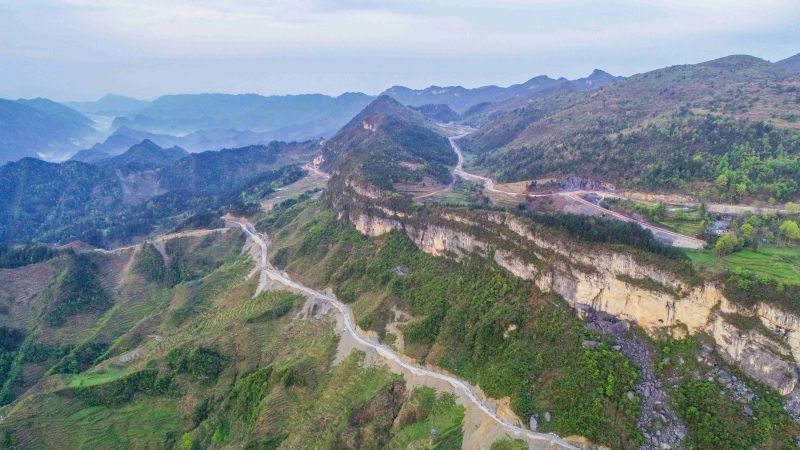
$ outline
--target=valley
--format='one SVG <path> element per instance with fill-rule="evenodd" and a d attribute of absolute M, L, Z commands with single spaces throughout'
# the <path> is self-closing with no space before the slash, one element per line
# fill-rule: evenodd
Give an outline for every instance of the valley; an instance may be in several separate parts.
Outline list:
<path fill-rule="evenodd" d="M 538 76 L 508 85 L 393 87 L 362 93 L 278 95 L 207 93 L 166 94 L 142 100 L 112 94 L 90 102 L 56 102 L 41 98 L 0 101 L 0 448 L 328 449 L 515 449 L 791 449 L 800 447 L 800 76 L 796 56 L 776 63 L 744 54 L 661 68 L 621 77 L 596 69 L 584 78 Z"/>

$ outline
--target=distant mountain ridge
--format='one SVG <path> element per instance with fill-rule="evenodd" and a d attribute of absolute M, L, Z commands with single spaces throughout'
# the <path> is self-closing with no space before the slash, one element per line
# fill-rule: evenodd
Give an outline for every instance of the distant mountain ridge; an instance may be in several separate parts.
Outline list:
<path fill-rule="evenodd" d="M 188 155 L 187 151 L 179 147 L 175 146 L 168 148 L 163 148 L 146 139 L 138 144 L 132 146 L 125 152 L 121 154 L 101 161 L 100 165 L 108 167 L 113 167 L 124 168 L 129 171 L 134 170 L 140 170 L 148 168 L 156 168 L 166 166 Z"/>
<path fill-rule="evenodd" d="M 316 142 L 290 143 L 274 142 L 270 144 L 189 154 L 179 148 L 163 149 L 146 139 L 121 155 L 92 164 L 76 161 L 51 163 L 32 158 L 25 158 L 0 167 L 0 244 L 35 241 L 44 242 L 68 242 L 76 239 L 98 245 L 122 241 L 147 234 L 158 224 L 173 226 L 182 216 L 239 200 L 233 191 L 251 183 L 258 184 L 261 176 L 277 169 L 296 178 L 301 173 L 297 164 L 309 160 L 319 147 Z"/>
<path fill-rule="evenodd" d="M 190 152 L 194 152 L 243 147 L 249 145 L 265 145 L 280 139 L 276 138 L 282 133 L 259 133 L 247 130 L 221 129 L 202 130 L 180 137 L 171 135 L 154 133 L 130 128 L 126 126 L 117 129 L 102 142 L 95 144 L 90 148 L 79 151 L 70 159 L 87 162 L 96 162 L 123 153 L 132 146 L 146 139 L 162 147 L 178 146 Z M 297 139 L 304 140 L 300 135 Z"/>
<path fill-rule="evenodd" d="M 403 104 L 416 107 L 428 104 L 445 104 L 458 113 L 463 114 L 473 107 L 482 103 L 497 103 L 506 101 L 516 98 L 533 98 L 555 92 L 578 91 L 584 91 L 600 88 L 622 78 L 614 76 L 596 68 L 588 77 L 572 81 L 565 78 L 554 79 L 544 75 L 535 77 L 523 83 L 509 86 L 505 88 L 492 85 L 475 88 L 465 88 L 461 86 L 433 86 L 423 89 L 414 89 L 402 86 L 393 86 L 381 94 L 391 96 Z"/>
<path fill-rule="evenodd" d="M 161 96 L 144 107 L 114 120 L 113 129 L 125 126 L 155 133 L 183 135 L 201 130 L 216 129 L 233 129 L 275 133 L 278 138 L 290 140 L 330 136 L 368 104 L 374 98 L 362 93 L 346 93 L 336 97 L 317 94 L 274 96 L 264 96 L 256 94 L 186 94 Z"/>
<path fill-rule="evenodd" d="M 80 101 L 64 102 L 65 105 L 85 114 L 112 115 L 119 115 L 143 108 L 150 103 L 147 101 L 141 100 L 130 97 L 112 94 L 108 94 L 95 101 Z"/>
<path fill-rule="evenodd" d="M 96 136 L 96 131 L 92 128 L 93 122 L 78 112 L 58 103 L 46 99 L 38 98 L 29 100 L 21 99 L 16 101 L 0 99 L 0 164 L 9 161 L 31 156 L 42 157 L 46 156 L 57 158 L 66 156 L 85 145 Z"/>

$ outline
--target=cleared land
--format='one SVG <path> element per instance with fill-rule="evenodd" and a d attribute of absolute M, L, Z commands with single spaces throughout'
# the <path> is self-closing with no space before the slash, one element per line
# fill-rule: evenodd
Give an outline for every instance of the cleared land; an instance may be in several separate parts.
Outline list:
<path fill-rule="evenodd" d="M 800 284 L 800 248 L 782 247 L 769 247 L 756 250 L 742 250 L 727 256 L 720 257 L 714 254 L 713 250 L 691 251 L 687 252 L 693 263 L 703 269 L 720 272 L 727 270 L 736 272 L 749 271 L 766 278 L 792 284 Z"/>

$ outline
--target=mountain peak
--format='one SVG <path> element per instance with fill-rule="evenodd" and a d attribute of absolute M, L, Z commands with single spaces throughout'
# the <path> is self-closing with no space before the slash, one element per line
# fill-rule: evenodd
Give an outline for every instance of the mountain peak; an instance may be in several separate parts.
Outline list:
<path fill-rule="evenodd" d="M 149 167 L 159 167 L 177 160 L 189 154 L 183 149 L 176 146 L 166 149 L 159 146 L 149 139 L 144 139 L 139 143 L 130 147 L 127 151 L 117 156 L 102 161 L 102 165 L 109 165 L 118 167 L 125 166 L 130 166 L 138 168 Z"/>
<path fill-rule="evenodd" d="M 612 77 L 614 76 L 605 71 L 600 69 L 595 68 L 591 73 L 588 78 L 608 77 Z"/>
<path fill-rule="evenodd" d="M 413 112 L 391 96 L 384 94 L 375 99 L 362 110 L 354 120 L 359 122 L 367 117 L 394 115 L 407 116 Z"/>
<path fill-rule="evenodd" d="M 771 65 L 768 61 L 757 57 L 741 54 L 743 55 L 731 55 L 723 57 L 700 64 L 701 65 L 722 68 L 739 69 Z"/>

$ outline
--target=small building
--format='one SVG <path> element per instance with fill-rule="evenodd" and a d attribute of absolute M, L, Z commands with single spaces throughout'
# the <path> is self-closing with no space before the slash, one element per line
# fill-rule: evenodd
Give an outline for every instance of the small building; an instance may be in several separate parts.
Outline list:
<path fill-rule="evenodd" d="M 713 222 L 709 228 L 709 231 L 718 236 L 726 234 L 730 232 L 730 221 L 721 219 L 722 220 L 717 220 Z"/>
<path fill-rule="evenodd" d="M 586 200 L 594 204 L 599 205 L 603 199 L 603 197 L 598 194 L 594 192 L 591 192 L 587 194 L 586 193 L 585 198 Z"/>

